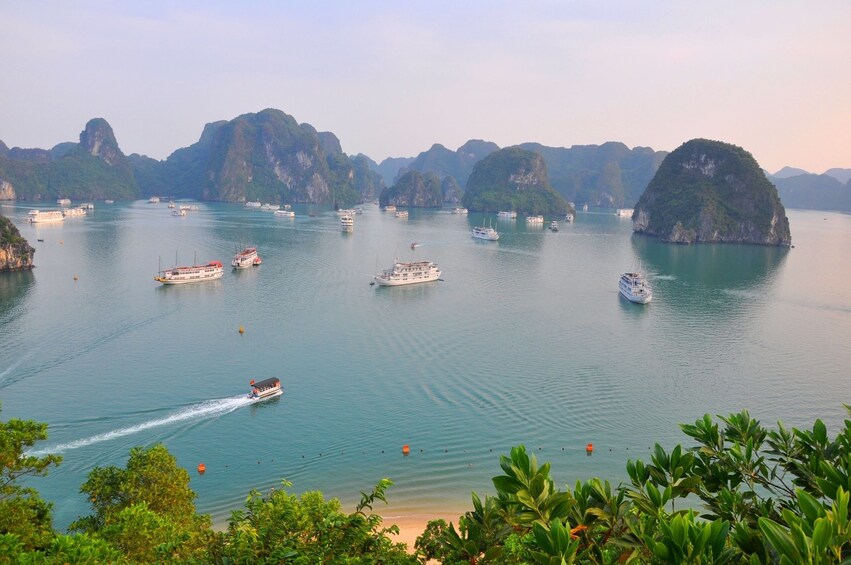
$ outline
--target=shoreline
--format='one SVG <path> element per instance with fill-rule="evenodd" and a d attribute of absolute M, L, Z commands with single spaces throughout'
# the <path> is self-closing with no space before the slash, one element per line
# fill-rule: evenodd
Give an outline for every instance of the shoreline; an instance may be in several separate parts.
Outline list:
<path fill-rule="evenodd" d="M 388 537 L 397 543 L 406 543 L 409 553 L 414 553 L 414 545 L 416 540 L 424 531 L 428 523 L 433 520 L 442 519 L 449 523 L 453 523 L 457 530 L 458 524 L 458 518 L 463 515 L 466 510 L 460 511 L 450 511 L 413 511 L 400 514 L 396 513 L 390 514 L 377 513 L 382 516 L 382 527 L 399 526 L 399 535 L 388 534 Z"/>

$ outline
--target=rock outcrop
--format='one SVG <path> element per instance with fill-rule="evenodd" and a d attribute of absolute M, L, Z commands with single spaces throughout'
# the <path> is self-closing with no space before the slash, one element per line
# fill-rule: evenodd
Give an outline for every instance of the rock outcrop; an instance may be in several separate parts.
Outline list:
<path fill-rule="evenodd" d="M 383 190 L 379 197 L 379 206 L 393 205 L 407 207 L 443 207 L 443 194 L 441 190 L 441 181 L 439 177 L 432 173 L 423 174 L 415 170 L 411 170 L 402 175 L 394 185 Z"/>
<path fill-rule="evenodd" d="M 695 139 L 684 144 L 666 157 L 636 205 L 633 216 L 634 231 L 658 237 L 664 241 L 676 243 L 717 242 L 728 242 L 770 245 L 790 245 L 791 239 L 788 220 L 776 189 L 769 181 L 751 154 L 740 147 L 717 141 Z"/>
<path fill-rule="evenodd" d="M 35 250 L 20 234 L 16 226 L 6 217 L 0 215 L 0 272 L 26 270 L 32 269 Z"/>

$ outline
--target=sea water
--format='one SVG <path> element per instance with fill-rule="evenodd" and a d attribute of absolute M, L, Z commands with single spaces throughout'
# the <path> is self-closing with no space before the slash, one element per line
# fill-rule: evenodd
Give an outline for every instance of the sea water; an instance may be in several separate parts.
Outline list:
<path fill-rule="evenodd" d="M 90 511 L 79 489 L 94 466 L 125 465 L 130 448 L 162 442 L 191 474 L 198 510 L 222 524 L 252 488 L 265 492 L 288 479 L 294 492 L 321 490 L 350 506 L 384 476 L 393 479 L 389 506 L 375 509 L 388 515 L 470 508 L 470 493 L 494 493 L 491 477 L 500 474 L 499 457 L 519 443 L 551 466 L 560 486 L 597 476 L 620 483 L 628 459 L 648 459 L 653 445 L 691 445 L 677 425 L 746 409 L 766 425 L 808 426 L 821 417 L 833 433 L 844 417 L 851 357 L 851 260 L 851 217 L 834 213 L 789 210 L 794 248 L 729 245 L 674 246 L 632 233 L 630 220 L 605 209 L 580 213 L 558 232 L 495 216 L 412 209 L 406 220 L 367 204 L 352 233 L 341 233 L 339 218 L 328 208 L 296 206 L 296 219 L 284 219 L 236 205 L 203 203 L 186 217 L 173 217 L 165 205 L 140 201 L 98 206 L 86 216 L 51 225 L 26 224 L 27 202 L 1 207 L 36 249 L 33 272 L 0 274 L 0 419 L 23 418 L 49 423 L 49 439 L 36 445 L 34 453 L 60 452 L 65 460 L 47 476 L 28 482 L 53 503 L 56 528 Z M 219 260 L 228 266 L 233 255 L 245 245 L 255 245 L 264 262 L 257 268 L 227 271 L 220 281 L 162 287 L 152 279 L 160 268 Z M 443 272 L 442 281 L 396 288 L 371 286 L 372 277 L 395 260 L 434 260 Z M 617 293 L 621 272 L 643 269 L 655 291 L 652 304 L 631 304 Z M 249 380 L 280 377 L 285 395 L 261 402 L 248 401 Z M 472 239 L 471 228 L 491 222 L 501 234 L 498 243 Z"/>

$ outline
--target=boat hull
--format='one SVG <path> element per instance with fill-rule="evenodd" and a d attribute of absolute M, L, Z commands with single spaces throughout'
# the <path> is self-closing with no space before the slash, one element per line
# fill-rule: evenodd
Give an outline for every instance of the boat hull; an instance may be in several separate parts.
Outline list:
<path fill-rule="evenodd" d="M 376 283 L 380 286 L 402 286 L 437 281 L 442 273 L 439 271 L 432 275 L 414 280 L 396 280 L 384 278 L 377 276 L 375 278 Z"/>
<path fill-rule="evenodd" d="M 633 294 L 623 290 L 620 290 L 620 294 L 625 298 L 631 302 L 639 304 L 649 304 L 652 300 L 652 295 L 633 295 Z"/>

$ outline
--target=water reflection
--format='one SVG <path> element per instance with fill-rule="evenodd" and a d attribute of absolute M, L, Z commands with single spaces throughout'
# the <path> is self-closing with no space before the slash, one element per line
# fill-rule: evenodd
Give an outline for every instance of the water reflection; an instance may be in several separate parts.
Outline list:
<path fill-rule="evenodd" d="M 770 283 L 774 279 L 775 273 L 783 264 L 790 250 L 785 247 L 736 244 L 711 244 L 677 245 L 662 242 L 655 238 L 634 233 L 631 240 L 634 252 L 652 279 L 663 280 L 675 279 L 685 285 L 711 289 L 753 290 Z"/>
<path fill-rule="evenodd" d="M 34 286 L 35 278 L 32 271 L 29 270 L 25 271 L 21 271 L 0 273 L 0 319 L 4 324 L 9 321 L 10 317 L 15 317 L 19 307 L 24 302 L 27 295 Z"/>

